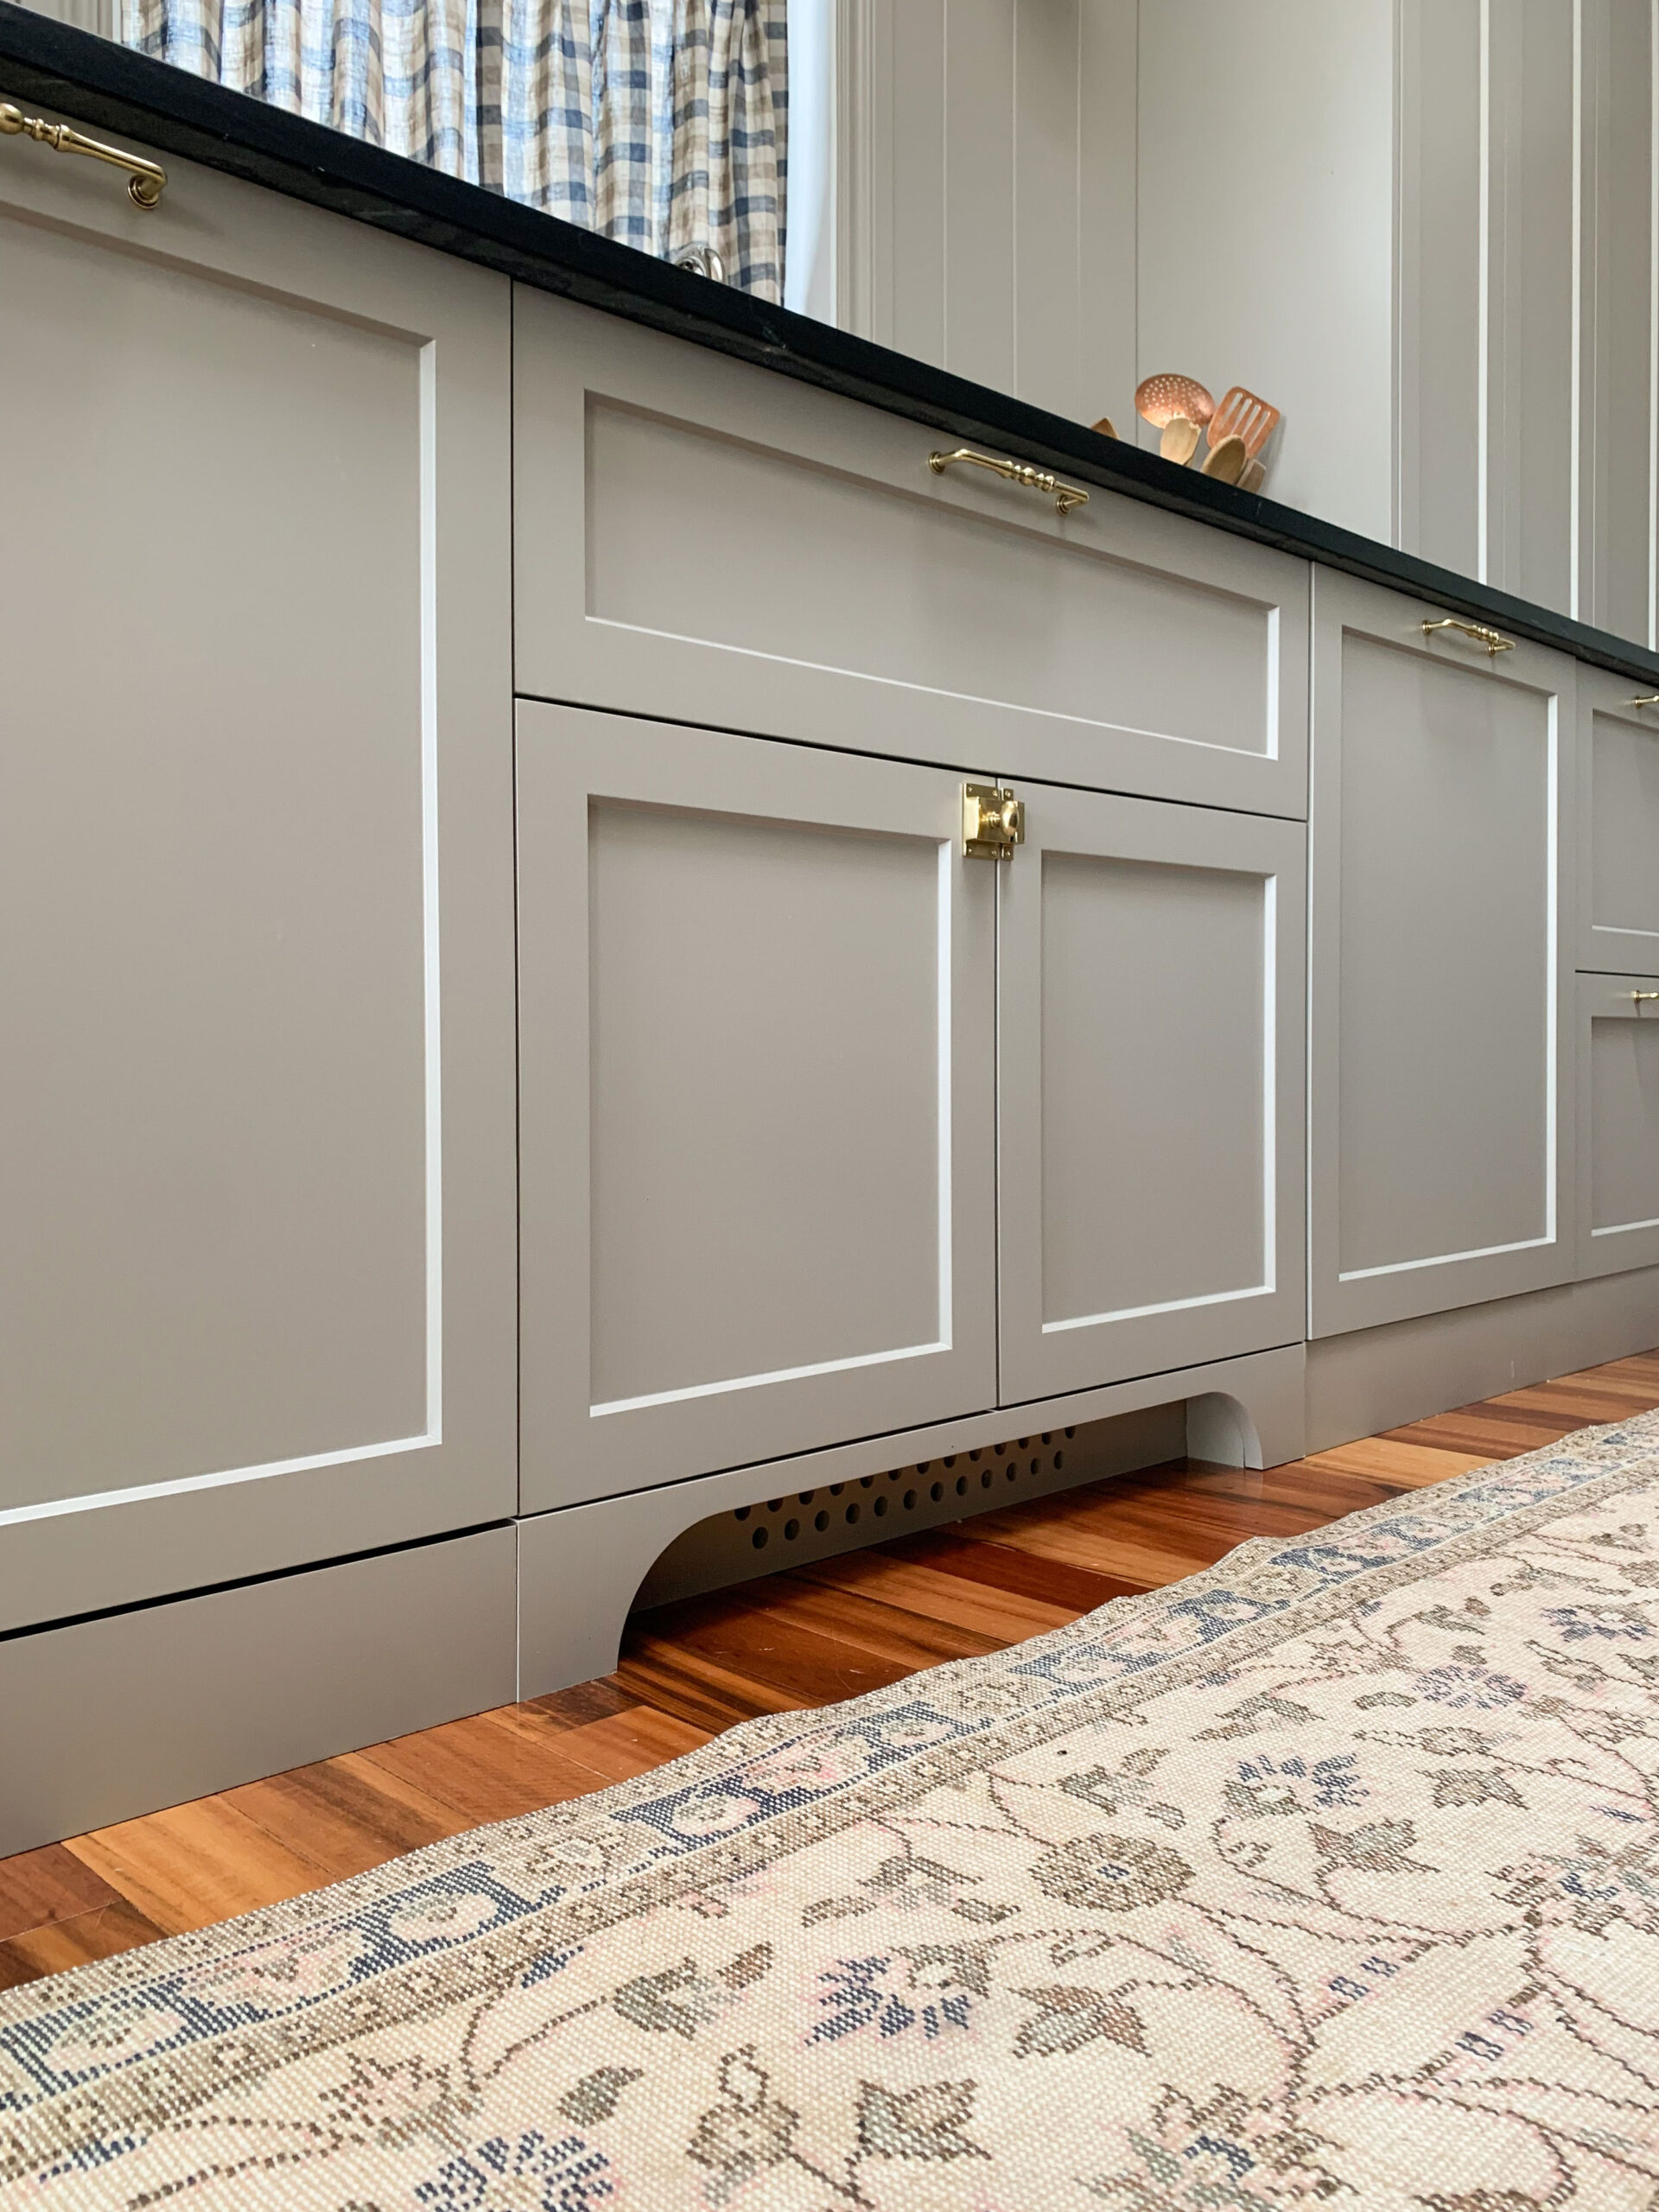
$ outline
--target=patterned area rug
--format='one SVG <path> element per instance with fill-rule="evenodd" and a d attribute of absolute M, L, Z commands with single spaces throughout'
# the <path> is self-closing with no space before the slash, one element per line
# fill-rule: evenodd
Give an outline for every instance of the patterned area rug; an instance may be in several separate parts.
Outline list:
<path fill-rule="evenodd" d="M 1294 1542 L 1250 1541 L 1210 1572 L 993 1657 L 946 1666 L 836 1709 L 764 1719 L 623 1788 L 458 1838 L 281 1907 L 20 1990 L 0 2000 L 0 2205 L 308 2209 L 315 2212 L 664 2212 L 740 2204 L 746 2212 L 1267 2212 L 1329 2203 L 1465 2212 L 1652 2212 L 1659 2196 L 1659 1415 L 1652 1414 L 1372 1510 Z"/>

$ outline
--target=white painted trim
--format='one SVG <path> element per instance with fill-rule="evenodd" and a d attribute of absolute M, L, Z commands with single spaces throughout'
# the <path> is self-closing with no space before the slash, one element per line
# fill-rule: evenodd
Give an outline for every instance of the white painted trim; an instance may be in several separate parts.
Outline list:
<path fill-rule="evenodd" d="M 432 1447 L 441 1440 L 433 1435 L 423 1435 L 288 1459 L 39 1503 L 0 1510 L 0 1528 L 105 1508 L 185 1495 Z"/>
<path fill-rule="evenodd" d="M 751 1375 L 589 1406 L 590 1419 L 694 1401 L 905 1360 L 946 1353 L 952 1350 L 949 1340 L 940 1340 L 764 1373 Z"/>

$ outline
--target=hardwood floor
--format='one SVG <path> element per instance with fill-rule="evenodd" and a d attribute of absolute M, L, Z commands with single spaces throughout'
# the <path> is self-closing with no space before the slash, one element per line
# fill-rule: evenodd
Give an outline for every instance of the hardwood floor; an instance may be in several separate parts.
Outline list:
<path fill-rule="evenodd" d="M 1295 1535 L 1410 1489 L 1548 1444 L 1578 1427 L 1659 1406 L 1659 1351 L 1515 1392 L 1261 1473 L 1185 1462 L 1111 1480 L 635 1617 L 616 1674 L 553 1695 L 448 1724 L 0 1861 L 0 1987 L 10 1986 L 288 1897 L 461 1830 L 589 1792 L 656 1766 L 755 1714 L 843 1700 L 939 1662 L 988 1652 L 1056 1626 L 1113 1599 L 1168 1582 L 1211 1564 L 1248 1536 Z"/>

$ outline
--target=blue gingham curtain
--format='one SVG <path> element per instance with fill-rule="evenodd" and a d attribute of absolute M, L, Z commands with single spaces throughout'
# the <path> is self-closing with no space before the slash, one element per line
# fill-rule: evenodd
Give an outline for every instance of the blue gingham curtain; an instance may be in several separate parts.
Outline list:
<path fill-rule="evenodd" d="M 786 210 L 786 0 L 121 0 L 123 41 L 141 51 L 654 253 L 676 258 L 713 250 L 728 282 L 772 300 L 782 300 Z"/>

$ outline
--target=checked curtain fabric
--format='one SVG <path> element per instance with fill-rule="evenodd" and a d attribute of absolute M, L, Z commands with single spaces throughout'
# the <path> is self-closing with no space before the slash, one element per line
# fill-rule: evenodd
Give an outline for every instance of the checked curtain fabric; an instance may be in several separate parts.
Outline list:
<path fill-rule="evenodd" d="M 714 249 L 728 282 L 771 300 L 782 300 L 785 248 L 787 106 L 786 0 L 121 0 L 122 39 L 140 51 L 664 257 Z"/>

